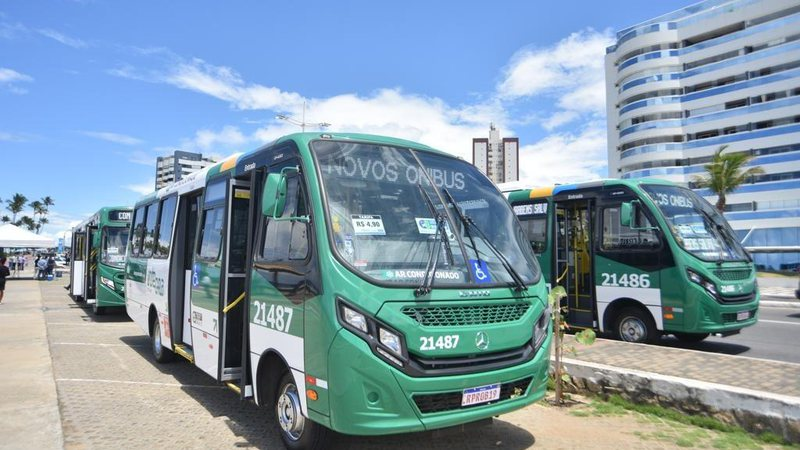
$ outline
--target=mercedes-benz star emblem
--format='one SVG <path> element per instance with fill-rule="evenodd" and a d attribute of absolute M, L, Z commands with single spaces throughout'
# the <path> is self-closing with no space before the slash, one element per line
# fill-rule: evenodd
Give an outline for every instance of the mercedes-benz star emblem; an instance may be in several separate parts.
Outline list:
<path fill-rule="evenodd" d="M 487 349 L 489 345 L 489 341 L 488 337 L 485 332 L 480 332 L 476 333 L 475 343 L 476 347 L 481 350 L 485 350 Z"/>

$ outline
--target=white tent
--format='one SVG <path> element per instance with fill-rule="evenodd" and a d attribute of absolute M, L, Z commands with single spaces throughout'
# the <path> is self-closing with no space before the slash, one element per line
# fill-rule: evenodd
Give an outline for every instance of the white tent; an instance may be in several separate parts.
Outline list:
<path fill-rule="evenodd" d="M 0 225 L 0 247 L 18 247 L 49 248 L 57 246 L 53 239 L 44 237 L 10 224 Z"/>

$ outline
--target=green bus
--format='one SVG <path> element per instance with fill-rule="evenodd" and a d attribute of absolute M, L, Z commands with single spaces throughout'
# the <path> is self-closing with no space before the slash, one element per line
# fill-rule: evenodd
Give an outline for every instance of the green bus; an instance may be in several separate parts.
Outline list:
<path fill-rule="evenodd" d="M 539 261 L 549 286 L 562 285 L 567 292 L 568 322 L 572 327 L 596 329 L 626 341 L 654 343 L 664 334 L 673 334 L 683 342 L 699 342 L 711 334 L 727 336 L 757 323 L 759 298 L 753 262 L 721 214 L 705 200 L 691 190 L 669 182 L 643 179 L 639 180 L 605 180 L 514 191 L 507 194 L 515 213 L 521 221 Z"/>
<path fill-rule="evenodd" d="M 356 435 L 375 435 L 436 429 L 485 419 L 520 408 L 544 397 L 552 329 L 544 282 L 534 255 L 517 218 L 498 189 L 470 163 L 414 142 L 370 135 L 302 133 L 290 135 L 248 153 L 233 156 L 145 197 L 135 206 L 126 270 L 126 305 L 129 316 L 150 336 L 155 360 L 162 362 L 180 355 L 241 395 L 275 412 L 276 426 L 288 449 L 324 447 L 329 430 Z"/>
<path fill-rule="evenodd" d="M 125 284 L 124 267 L 132 209 L 128 207 L 104 207 L 72 229 L 70 280 L 70 294 L 77 300 L 83 300 L 92 305 L 94 314 L 102 315 L 108 307 L 121 307 L 125 306 L 124 288 Z"/>

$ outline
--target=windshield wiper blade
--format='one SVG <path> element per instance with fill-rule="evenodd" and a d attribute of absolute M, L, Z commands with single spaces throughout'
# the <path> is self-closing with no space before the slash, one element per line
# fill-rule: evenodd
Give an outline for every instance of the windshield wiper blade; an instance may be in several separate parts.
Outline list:
<path fill-rule="evenodd" d="M 423 279 L 419 287 L 416 288 L 414 292 L 416 297 L 428 294 L 432 291 L 433 282 L 435 277 L 441 250 L 440 246 L 442 241 L 441 237 L 445 232 L 444 218 L 441 213 L 437 212 L 430 197 L 419 182 L 418 187 L 436 223 L 436 230 L 434 236 L 433 250 L 430 254 Z M 445 235 L 445 249 L 451 264 L 453 263 L 453 256 Z"/>
<path fill-rule="evenodd" d="M 515 290 L 520 291 L 524 291 L 528 289 L 519 273 L 513 267 L 500 250 L 490 241 L 486 235 L 469 216 L 465 214 L 460 210 L 458 205 L 452 195 L 446 187 L 442 189 L 449 203 L 453 205 L 454 210 L 461 221 L 468 236 L 479 261 L 480 259 L 477 247 L 469 230 L 470 227 L 476 230 L 487 245 L 498 258 L 503 266 L 511 277 L 515 286 Z"/>

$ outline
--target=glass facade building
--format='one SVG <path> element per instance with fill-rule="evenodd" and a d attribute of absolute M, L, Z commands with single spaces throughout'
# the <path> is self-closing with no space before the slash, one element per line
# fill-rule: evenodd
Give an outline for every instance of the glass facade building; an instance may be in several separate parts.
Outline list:
<path fill-rule="evenodd" d="M 800 0 L 707 0 L 619 31 L 616 43 L 607 49 L 605 61 L 607 106 L 609 176 L 619 178 L 656 177 L 692 186 L 694 177 L 704 174 L 704 166 L 721 146 L 727 146 L 726 153 L 744 152 L 754 156 L 752 164 L 764 168 L 764 174 L 754 177 L 727 198 L 726 217 L 747 246 L 800 246 Z M 793 270 L 800 267 L 800 253 L 754 254 L 757 265 L 762 269 Z M 713 204 L 717 198 L 707 190 L 698 190 Z"/>

